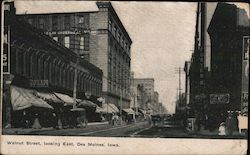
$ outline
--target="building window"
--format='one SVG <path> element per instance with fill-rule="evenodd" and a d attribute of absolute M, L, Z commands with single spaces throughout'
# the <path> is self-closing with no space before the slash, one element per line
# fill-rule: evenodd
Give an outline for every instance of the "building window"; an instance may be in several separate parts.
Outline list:
<path fill-rule="evenodd" d="M 70 37 L 69 36 L 65 36 L 64 39 L 64 46 L 68 48 L 70 47 Z"/>
<path fill-rule="evenodd" d="M 32 18 L 28 18 L 28 23 L 31 24 L 32 24 Z"/>
<path fill-rule="evenodd" d="M 85 41 L 83 36 L 81 36 L 80 39 L 80 50 L 84 50 L 84 47 L 85 43 L 84 45 Z"/>
<path fill-rule="evenodd" d="M 203 79 L 201 82 L 200 80 L 200 85 L 203 85 L 204 83 Z"/>
<path fill-rule="evenodd" d="M 114 36 L 116 37 L 117 30 L 117 26 L 114 26 Z"/>
<path fill-rule="evenodd" d="M 88 51 L 89 49 L 90 44 L 89 46 L 90 43 L 90 35 L 89 34 L 85 34 L 84 37 L 83 41 L 84 39 L 84 50 Z"/>
<path fill-rule="evenodd" d="M 121 36 L 121 35 L 120 31 L 117 36 L 117 40 L 119 44 Z"/>
<path fill-rule="evenodd" d="M 78 23 L 80 24 L 84 24 L 84 18 L 85 20 L 84 16 L 79 16 Z"/>
<path fill-rule="evenodd" d="M 44 29 L 44 20 L 41 16 L 39 19 L 39 27 L 40 29 Z"/>
<path fill-rule="evenodd" d="M 53 17 L 52 15 L 52 30 L 58 30 L 58 17 L 54 15 Z"/>
<path fill-rule="evenodd" d="M 70 28 L 70 16 L 69 15 L 65 15 L 64 18 L 64 28 L 65 30 L 69 30 Z"/>
<path fill-rule="evenodd" d="M 113 21 L 109 20 L 109 26 L 108 24 L 109 31 L 112 31 L 112 22 Z"/>
<path fill-rule="evenodd" d="M 56 36 L 52 38 L 56 41 L 58 41 L 58 37 Z"/>

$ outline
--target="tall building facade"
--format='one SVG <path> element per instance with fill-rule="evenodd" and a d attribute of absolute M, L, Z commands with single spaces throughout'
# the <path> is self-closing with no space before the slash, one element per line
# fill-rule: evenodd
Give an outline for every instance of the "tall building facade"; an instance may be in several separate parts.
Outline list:
<path fill-rule="evenodd" d="M 217 5 L 217 3 L 211 3 L 199 2 L 197 6 L 196 21 L 195 34 L 195 38 L 194 51 L 191 58 L 189 70 L 185 73 L 189 75 L 190 90 L 189 88 L 189 101 L 190 105 L 189 105 L 193 110 L 204 111 L 204 109 L 209 103 L 208 93 L 209 83 L 211 64 L 211 47 L 210 43 L 211 43 L 209 35 L 207 31 L 207 30 L 215 9 Z"/>
<path fill-rule="evenodd" d="M 4 53 L 8 53 L 7 58 L 9 62 L 9 69 L 3 76 L 4 80 L 3 87 L 5 98 L 3 102 L 3 112 L 7 116 L 3 116 L 7 122 L 10 115 L 10 106 L 15 101 L 11 101 L 11 95 L 13 95 L 10 87 L 19 87 L 21 91 L 23 89 L 36 90 L 39 92 L 45 92 L 49 93 L 54 92 L 61 93 L 72 97 L 73 96 L 75 74 L 77 75 L 77 86 L 76 88 L 77 92 L 76 97 L 80 99 L 85 99 L 85 92 L 91 93 L 91 99 L 96 101 L 102 94 L 102 81 L 103 73 L 100 69 L 87 61 L 82 59 L 77 62 L 78 57 L 74 52 L 58 43 L 48 36 L 44 34 L 39 30 L 17 17 L 15 13 L 15 9 L 13 3 L 6 4 L 5 19 L 4 35 L 6 39 L 4 43 Z"/>
<path fill-rule="evenodd" d="M 249 52 L 249 18 L 247 15 L 245 10 L 238 8 L 235 4 L 221 3 L 202 3 L 198 3 L 196 23 L 195 42 L 194 51 L 190 63 L 190 68 L 187 62 L 185 63 L 186 79 L 186 93 L 190 92 L 189 104 L 189 108 L 193 116 L 194 113 L 211 114 L 216 115 L 216 117 L 221 117 L 221 114 L 226 115 L 228 111 L 240 111 L 246 114 L 248 110 L 248 89 L 249 73 L 248 65 L 249 66 L 248 58 Z"/>
<path fill-rule="evenodd" d="M 86 12 L 59 13 L 41 14 L 30 14 L 21 15 L 19 16 L 32 25 L 40 29 L 44 34 L 48 35 L 61 44 L 73 51 L 83 59 L 88 61 L 98 67 L 103 71 L 103 96 L 107 102 L 113 103 L 120 107 L 122 104 L 124 108 L 129 107 L 130 100 L 129 96 L 130 78 L 130 61 L 131 63 L 130 51 L 132 40 L 124 27 L 115 10 L 112 6 L 110 2 L 95 2 L 99 10 L 98 11 Z"/>
<path fill-rule="evenodd" d="M 236 5 L 224 3 L 218 3 L 217 7 L 215 11 L 212 19 L 209 26 L 208 30 L 211 40 L 211 71 L 210 94 L 210 107 L 212 111 L 218 111 L 222 110 L 229 111 L 240 111 L 246 114 L 248 111 L 248 92 L 249 70 L 249 64 L 248 60 L 249 54 L 249 42 L 250 30 L 249 18 L 245 10 L 239 8 L 238 9 Z"/>

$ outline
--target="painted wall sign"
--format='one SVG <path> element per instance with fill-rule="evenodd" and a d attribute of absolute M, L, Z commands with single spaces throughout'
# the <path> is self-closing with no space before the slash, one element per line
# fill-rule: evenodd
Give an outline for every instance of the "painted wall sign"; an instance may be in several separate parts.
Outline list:
<path fill-rule="evenodd" d="M 210 94 L 210 104 L 228 104 L 230 100 L 230 95 L 228 94 Z"/>

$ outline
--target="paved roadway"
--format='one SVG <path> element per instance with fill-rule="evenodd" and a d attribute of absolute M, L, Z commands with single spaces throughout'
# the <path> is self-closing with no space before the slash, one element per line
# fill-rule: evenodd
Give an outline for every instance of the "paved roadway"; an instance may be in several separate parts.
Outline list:
<path fill-rule="evenodd" d="M 108 137 L 128 137 L 128 136 L 148 128 L 151 126 L 146 121 L 144 122 L 140 122 L 133 124 L 118 126 L 114 126 L 106 124 L 96 125 L 89 126 L 85 128 L 64 129 L 56 130 L 55 129 L 51 130 L 35 131 L 27 133 L 25 134 L 28 135 L 41 135 L 60 136 L 89 136 Z"/>
<path fill-rule="evenodd" d="M 25 135 L 39 135 L 62 136 L 81 136 L 104 137 L 133 137 L 144 138 L 142 137 L 151 138 L 203 138 L 207 139 L 222 138 L 231 139 L 229 138 L 240 139 L 246 139 L 248 135 L 228 136 L 222 137 L 217 135 L 217 132 L 211 133 L 207 133 L 191 134 L 185 131 L 184 127 L 181 126 L 176 123 L 168 121 L 163 124 L 161 123 L 156 123 L 154 127 L 153 125 L 149 125 L 149 123 L 145 121 L 146 122 L 138 122 L 135 124 L 114 126 L 107 124 L 105 124 L 91 125 L 85 128 L 65 129 L 55 130 L 57 129 L 39 130 L 32 130 L 28 132 L 21 131 L 15 134 Z M 9 134 L 14 134 L 16 133 L 14 132 L 10 133 L 9 131 Z M 7 132 L 4 134 L 8 134 Z"/>

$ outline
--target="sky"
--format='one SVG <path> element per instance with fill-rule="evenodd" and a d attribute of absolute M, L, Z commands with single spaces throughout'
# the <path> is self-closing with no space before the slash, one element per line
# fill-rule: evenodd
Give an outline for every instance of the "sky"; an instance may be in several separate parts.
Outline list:
<path fill-rule="evenodd" d="M 179 81 L 177 70 L 178 67 L 184 68 L 184 62 L 190 60 L 192 52 L 194 48 L 195 17 L 196 15 L 197 3 L 193 2 L 122 2 L 114 1 L 112 4 L 124 26 L 132 39 L 133 43 L 131 47 L 131 69 L 137 78 L 155 78 L 155 91 L 159 91 L 159 100 L 167 109 L 169 113 L 173 113 L 175 109 L 175 103 Z M 98 9 L 93 1 L 88 2 L 84 1 L 42 1 L 38 2 L 34 1 L 18 1 L 15 5 L 18 13 L 48 13 L 82 11 L 97 11 Z M 181 76 L 181 82 L 182 92 L 184 92 L 185 78 L 184 70 Z M 238 5 L 242 7 L 242 3 Z"/>

